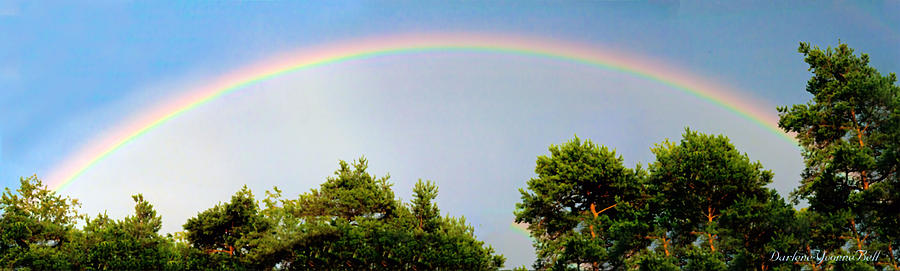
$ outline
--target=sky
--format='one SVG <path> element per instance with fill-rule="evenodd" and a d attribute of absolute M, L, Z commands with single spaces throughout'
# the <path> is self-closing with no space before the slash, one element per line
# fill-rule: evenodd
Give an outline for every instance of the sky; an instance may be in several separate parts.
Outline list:
<path fill-rule="evenodd" d="M 725 134 L 743 152 L 775 173 L 773 187 L 786 196 L 797 184 L 802 166 L 799 150 L 764 129 L 716 105 L 679 92 L 666 85 L 629 74 L 558 60 L 511 55 L 457 52 L 434 52 L 351 61 L 290 73 L 252 85 L 180 115 L 121 148 L 84 173 L 60 193 L 81 199 L 84 213 L 124 217 L 133 210 L 130 194 L 143 193 L 163 215 L 165 232 L 178 231 L 187 218 L 222 201 L 246 183 L 258 196 L 274 185 L 295 196 L 317 186 L 338 167 L 338 161 L 367 157 L 374 175 L 390 174 L 397 196 L 408 201 L 417 178 L 437 181 L 440 191 L 437 201 L 444 214 L 463 216 L 476 228 L 475 234 L 508 257 L 507 266 L 529 265 L 535 257 L 528 238 L 510 229 L 519 189 L 532 177 L 536 156 L 548 154 L 547 146 L 564 142 L 576 135 L 617 150 L 628 166 L 653 162 L 650 147 L 666 139 L 677 140 L 686 126 L 706 133 Z M 287 52 L 362 39 L 436 33 L 465 33 L 513 35 L 621 50 L 668 65 L 739 91 L 771 108 L 809 101 L 804 85 L 811 75 L 797 50 L 800 40 L 824 47 L 843 42 L 871 57 L 871 65 L 883 73 L 900 72 L 900 1 L 830 1 L 769 3 L 764 1 L 587 1 L 564 3 L 541 1 L 291 1 L 199 1 L 183 3 L 100 1 L 85 3 L 22 1 L 0 1 L 0 186 L 16 188 L 20 176 L 45 176 L 103 133 L 128 123 L 135 115 L 228 73 Z"/>

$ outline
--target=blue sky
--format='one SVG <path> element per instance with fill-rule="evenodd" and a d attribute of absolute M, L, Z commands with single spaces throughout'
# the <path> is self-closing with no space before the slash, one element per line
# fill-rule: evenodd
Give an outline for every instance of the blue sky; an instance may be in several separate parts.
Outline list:
<path fill-rule="evenodd" d="M 566 41 L 626 50 L 679 67 L 690 73 L 708 77 L 774 105 L 802 103 L 810 98 L 803 90 L 809 74 L 796 49 L 800 40 L 827 47 L 842 41 L 871 57 L 872 65 L 884 73 L 900 71 L 900 1 L 783 2 L 774 4 L 761 1 L 585 1 L 565 4 L 523 1 L 395 1 L 360 2 L 354 1 L 203 1 L 182 3 L 104 1 L 74 2 L 0 1 L 0 185 L 15 186 L 20 175 L 45 174 L 82 145 L 146 107 L 184 92 L 185 88 L 285 51 L 357 38 L 414 33 L 449 32 L 500 33 Z M 319 183 L 337 166 L 336 160 L 368 155 L 375 174 L 392 173 L 398 196 L 408 199 L 411 185 L 417 178 L 435 179 L 442 186 L 439 201 L 444 212 L 469 217 L 480 235 L 509 257 L 508 267 L 528 264 L 533 258 L 527 241 L 503 231 L 517 197 L 515 190 L 531 177 L 535 156 L 545 154 L 547 145 L 561 142 L 576 134 L 616 148 L 630 164 L 652 162 L 648 147 L 665 138 L 677 138 L 684 126 L 731 136 L 737 145 L 777 173 L 775 187 L 786 193 L 795 183 L 801 166 L 794 150 L 780 151 L 761 142 L 759 133 L 734 119 L 694 110 L 720 110 L 682 96 L 668 96 L 665 86 L 620 74 L 545 60 L 458 54 L 437 54 L 430 56 L 406 56 L 337 65 L 273 80 L 186 114 L 120 151 L 77 181 L 69 192 L 82 199 L 89 214 L 108 208 L 111 214 L 126 214 L 131 208 L 127 194 L 138 188 L 150 190 L 168 180 L 175 189 L 212 191 L 195 201 L 163 197 L 160 209 L 164 216 L 183 206 L 191 212 L 174 214 L 164 229 L 177 230 L 184 217 L 224 199 L 244 182 L 259 191 L 276 184 L 298 194 Z M 506 191 L 488 201 L 469 200 L 492 195 L 471 190 Z M 107 192 L 123 199 L 98 199 Z"/>

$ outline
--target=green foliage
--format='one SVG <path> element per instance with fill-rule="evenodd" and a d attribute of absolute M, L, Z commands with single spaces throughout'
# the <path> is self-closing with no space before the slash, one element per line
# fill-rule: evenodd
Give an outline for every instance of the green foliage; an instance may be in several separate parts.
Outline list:
<path fill-rule="evenodd" d="M 340 161 L 340 167 L 336 172 L 334 177 L 329 177 L 325 183 L 321 185 L 320 190 L 313 189 L 310 193 L 301 195 L 292 211 L 300 215 L 308 217 L 338 217 L 348 220 L 354 220 L 357 216 L 374 217 L 389 217 L 397 206 L 390 183 L 388 182 L 389 176 L 378 178 L 365 172 L 368 166 L 365 158 L 361 158 L 352 166 L 344 161 Z"/>
<path fill-rule="evenodd" d="M 686 263 L 682 270 L 691 271 L 707 271 L 726 270 L 727 267 L 723 259 L 724 258 L 723 254 L 711 251 L 704 248 L 692 247 L 685 254 L 684 260 Z"/>
<path fill-rule="evenodd" d="M 161 218 L 141 194 L 133 196 L 135 214 L 116 221 L 103 214 L 85 220 L 82 229 L 75 228 L 75 220 L 83 217 L 75 212 L 78 201 L 61 197 L 41 184 L 35 176 L 21 180 L 21 187 L 14 193 L 7 188 L 1 202 L 0 269 L 79 270 L 219 270 L 251 269 L 312 270 L 359 269 L 374 270 L 495 270 L 503 266 L 505 258 L 476 238 L 473 227 L 462 218 L 442 216 L 435 202 L 439 187 L 433 182 L 420 180 L 416 183 L 412 202 L 405 204 L 395 199 L 388 177 L 376 178 L 366 172 L 367 160 L 361 159 L 351 165 L 341 160 L 339 170 L 316 190 L 302 194 L 297 199 L 285 199 L 277 187 L 266 193 L 262 208 L 246 185 L 233 195 L 231 200 L 201 212 L 184 224 L 184 232 L 160 237 Z"/>
<path fill-rule="evenodd" d="M 523 201 L 516 206 L 516 222 L 529 224 L 538 258 L 532 267 L 544 270 L 588 269 L 693 270 L 792 270 L 809 269 L 847 270 L 900 269 L 895 257 L 900 255 L 900 147 L 900 87 L 895 86 L 896 74 L 882 75 L 868 64 L 868 55 L 856 56 L 846 44 L 824 50 L 801 43 L 799 51 L 805 55 L 813 75 L 806 88 L 814 99 L 808 104 L 780 108 L 780 127 L 797 135 L 806 163 L 800 187 L 793 193 L 795 203 L 806 199 L 811 207 L 797 211 L 772 189 L 766 188 L 774 175 L 739 151 L 723 136 L 711 136 L 687 130 L 679 142 L 666 141 L 651 149 L 657 158 L 647 172 L 622 166 L 622 159 L 606 148 L 576 138 L 559 146 L 550 146 L 550 156 L 538 156 L 535 172 L 537 176 L 527 182 L 527 189 L 520 189 Z M 777 251 L 815 257 L 820 249 L 829 255 L 853 256 L 857 250 L 882 251 L 887 259 L 876 263 L 853 261 L 796 262 L 772 261 L 769 257 Z"/>
<path fill-rule="evenodd" d="M 643 271 L 669 271 L 680 270 L 676 263 L 676 259 L 659 253 L 650 253 L 648 254 L 644 254 L 637 257 L 638 259 L 636 265 L 639 267 L 636 269 Z"/>
<path fill-rule="evenodd" d="M 720 232 L 723 254 L 730 255 L 729 270 L 746 270 L 776 265 L 791 265 L 781 262 L 771 262 L 770 257 L 773 251 L 787 252 L 799 249 L 800 245 L 793 238 L 793 234 L 798 231 L 794 224 L 796 220 L 794 209 L 774 190 L 769 190 L 766 197 L 745 197 L 740 199 L 729 208 L 723 211 L 719 220 Z"/>
<path fill-rule="evenodd" d="M 736 269 L 754 269 L 769 264 L 761 256 L 773 248 L 782 248 L 782 236 L 777 234 L 783 225 L 792 221 L 793 209 L 772 190 L 764 187 L 772 181 L 772 173 L 762 169 L 760 162 L 751 162 L 747 156 L 738 152 L 725 136 L 710 136 L 687 129 L 679 143 L 665 142 L 652 149 L 657 159 L 646 172 L 639 167 L 631 170 L 623 166 L 621 157 L 606 148 L 576 138 L 559 146 L 550 146 L 551 157 L 540 156 L 537 161 L 537 177 L 528 181 L 528 191 L 521 189 L 522 203 L 517 204 L 516 222 L 529 224 L 538 257 L 533 267 L 540 269 L 610 269 L 631 268 L 652 270 L 661 269 L 717 270 L 726 269 L 729 263 Z"/>
<path fill-rule="evenodd" d="M 113 220 L 104 214 L 87 221 L 82 231 L 72 231 L 73 241 L 69 243 L 69 250 L 78 259 L 73 264 L 76 269 L 110 270 L 136 270 L 159 269 L 165 266 L 175 257 L 171 242 L 158 234 L 161 224 L 161 217 L 157 215 L 151 204 L 144 200 L 143 195 L 139 194 L 132 197 L 135 202 L 135 214 L 118 221 Z"/>
<path fill-rule="evenodd" d="M 521 189 L 522 201 L 516 205 L 516 223 L 529 223 L 528 227 L 536 241 L 535 246 L 538 259 L 534 266 L 539 269 L 550 268 L 564 268 L 570 265 L 599 267 L 602 262 L 619 267 L 624 257 L 648 245 L 648 241 L 632 238 L 648 228 L 646 220 L 647 212 L 643 209 L 646 204 L 641 188 L 645 173 L 640 168 L 630 169 L 624 167 L 622 158 L 605 147 L 598 146 L 588 140 L 584 142 L 577 138 L 558 146 L 552 145 L 549 149 L 551 155 L 538 157 L 535 170 L 537 177 L 528 181 L 528 191 Z"/>
<path fill-rule="evenodd" d="M 806 165 L 800 187 L 794 192 L 795 200 L 806 200 L 809 204 L 809 216 L 818 218 L 810 223 L 807 243 L 817 244 L 834 253 L 840 253 L 848 245 L 853 247 L 850 251 L 880 247 L 893 255 L 899 255 L 900 239 L 900 154 L 900 87 L 896 86 L 896 74 L 883 75 L 868 65 L 869 57 L 865 54 L 857 55 L 844 43 L 835 48 L 821 49 L 802 42 L 799 49 L 813 74 L 805 90 L 814 96 L 810 103 L 777 108 L 780 113 L 779 126 L 789 132 L 794 132 L 802 148 Z M 899 265 L 894 259 L 884 265 L 897 269 Z"/>
<path fill-rule="evenodd" d="M 280 190 L 267 191 L 266 208 L 261 212 L 276 226 L 259 240 L 257 249 L 248 256 L 258 261 L 276 265 L 284 269 L 308 269 L 312 270 L 331 269 L 401 270 L 490 270 L 500 268 L 506 260 L 501 255 L 494 255 L 493 249 L 475 238 L 474 229 L 463 218 L 441 217 L 437 206 L 433 201 L 437 196 L 437 185 L 419 180 L 414 189 L 413 201 L 408 205 L 395 200 L 387 177 L 377 178 L 366 172 L 367 160 L 361 159 L 351 165 L 342 161 L 334 177 L 329 178 L 320 188 L 301 195 L 296 199 L 282 199 Z"/>
<path fill-rule="evenodd" d="M 208 261 L 214 263 L 218 267 L 232 268 L 237 267 L 248 267 L 253 265 L 246 261 L 244 255 L 251 253 L 255 246 L 251 240 L 267 232 L 271 226 L 269 220 L 264 218 L 259 212 L 259 206 L 249 188 L 245 186 L 233 196 L 231 201 L 225 204 L 221 204 L 200 213 L 195 217 L 189 219 L 184 225 L 186 240 L 195 248 L 212 255 Z"/>
<path fill-rule="evenodd" d="M 762 170 L 761 163 L 751 163 L 748 157 L 739 153 L 725 136 L 710 136 L 687 130 L 679 144 L 666 141 L 651 150 L 656 156 L 656 162 L 650 166 L 650 177 L 648 183 L 651 191 L 658 199 L 658 221 L 663 228 L 670 229 L 672 238 L 675 243 L 685 245 L 695 241 L 697 232 L 704 234 L 711 249 L 715 250 L 715 245 L 717 222 L 723 211 L 731 207 L 741 198 L 746 197 L 752 198 L 761 197 L 767 190 L 763 187 L 772 181 L 772 172 Z"/>
<path fill-rule="evenodd" d="M 429 181 L 423 183 L 420 179 L 416 184 L 413 190 L 414 194 L 410 208 L 418 223 L 418 229 L 428 232 L 432 232 L 437 229 L 438 229 L 440 221 L 439 217 L 440 213 L 436 203 L 431 202 L 437 197 L 437 186 L 430 181 Z"/>
<path fill-rule="evenodd" d="M 9 268 L 29 267 L 37 269 L 66 269 L 70 267 L 70 255 L 61 249 L 70 239 L 69 232 L 73 230 L 77 219 L 81 217 L 75 209 L 80 205 L 77 200 L 60 196 L 48 188 L 35 176 L 20 179 L 20 186 L 15 193 L 7 187 L 0 198 L 0 245 L 0 267 Z"/>
<path fill-rule="evenodd" d="M 776 249 L 775 243 L 782 239 L 777 233 L 784 233 L 784 226 L 792 221 L 793 210 L 775 191 L 764 187 L 772 181 L 773 173 L 763 169 L 759 162 L 751 162 L 748 156 L 740 153 L 725 136 L 711 136 L 687 130 L 678 144 L 666 141 L 651 150 L 656 156 L 656 162 L 651 164 L 647 192 L 653 196 L 653 208 L 658 229 L 655 236 L 666 236 L 668 240 L 660 240 L 673 247 L 670 253 L 684 262 L 683 269 L 696 270 L 725 270 L 726 263 L 734 270 L 761 269 L 772 264 L 765 256 Z"/>

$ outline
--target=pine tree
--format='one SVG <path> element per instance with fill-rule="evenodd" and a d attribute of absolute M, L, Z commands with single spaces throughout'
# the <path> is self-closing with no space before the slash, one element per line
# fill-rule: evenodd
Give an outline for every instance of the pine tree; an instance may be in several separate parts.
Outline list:
<path fill-rule="evenodd" d="M 20 178 L 20 187 L 14 192 L 7 187 L 0 198 L 0 268 L 18 268 L 25 267 L 39 269 L 70 269 L 72 264 L 71 254 L 63 249 L 70 239 L 70 231 L 75 229 L 76 220 L 82 217 L 76 210 L 80 205 L 78 200 L 58 195 L 55 191 L 48 189 L 35 175 L 27 178 Z"/>
<path fill-rule="evenodd" d="M 894 259 L 900 255 L 900 182 L 898 171 L 900 167 L 900 87 L 896 86 L 896 74 L 883 75 L 869 65 L 869 57 L 865 54 L 857 55 L 844 43 L 835 48 L 820 49 L 800 42 L 799 50 L 813 75 L 805 90 L 814 96 L 809 103 L 777 108 L 780 113 L 779 126 L 786 131 L 795 133 L 801 145 L 806 166 L 800 187 L 794 192 L 795 200 L 807 200 L 811 212 L 825 221 L 813 224 L 811 239 L 831 252 L 839 254 L 848 239 L 853 251 L 882 249 L 891 255 L 885 259 Z M 898 269 L 898 263 L 894 260 L 882 264 Z"/>

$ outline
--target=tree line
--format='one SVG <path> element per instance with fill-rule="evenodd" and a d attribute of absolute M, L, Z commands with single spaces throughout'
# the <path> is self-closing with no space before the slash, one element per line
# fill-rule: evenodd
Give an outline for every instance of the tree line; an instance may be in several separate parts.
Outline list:
<path fill-rule="evenodd" d="M 805 163 L 798 188 L 786 199 L 768 186 L 775 175 L 734 147 L 725 135 L 710 135 L 686 129 L 679 141 L 666 140 L 651 148 L 655 162 L 628 168 L 613 149 L 577 138 L 549 148 L 549 154 L 537 157 L 534 178 L 528 180 L 514 211 L 516 222 L 528 224 L 537 258 L 532 268 L 542 270 L 900 270 L 900 91 L 894 74 L 883 75 L 869 65 L 868 54 L 857 55 L 845 44 L 824 49 L 801 43 L 799 50 L 813 75 L 805 89 L 814 97 L 808 103 L 779 108 L 779 127 L 797 137 Z M 18 190 L 6 188 L 0 200 L 0 269 L 165 269 L 169 270 L 228 269 L 338 270 L 496 270 L 504 266 L 505 258 L 478 239 L 464 217 L 442 216 L 434 200 L 439 189 L 432 181 L 417 181 L 411 202 L 397 201 L 387 177 L 369 175 L 364 157 L 350 163 L 341 161 L 338 170 L 318 188 L 289 199 L 275 186 L 259 201 L 246 186 L 225 202 L 198 213 L 183 225 L 184 232 L 160 235 L 161 218 L 142 195 L 133 195 L 135 214 L 115 221 L 104 214 L 91 217 L 78 213 L 79 201 L 48 190 L 36 176 L 21 179 Z"/>
<path fill-rule="evenodd" d="M 538 157 L 534 176 L 520 192 L 522 200 L 516 207 L 516 222 L 529 224 L 537 256 L 534 269 L 550 270 L 900 270 L 900 179 L 897 172 L 900 165 L 900 91 L 894 74 L 882 75 L 869 65 L 867 54 L 856 55 L 846 44 L 824 50 L 801 42 L 799 50 L 813 75 L 805 88 L 813 97 L 809 103 L 778 108 L 780 128 L 796 135 L 805 163 L 799 186 L 790 195 L 794 206 L 804 200 L 809 206 L 798 210 L 768 186 L 774 174 L 737 150 L 726 137 L 709 135 L 687 129 L 679 142 L 664 141 L 651 149 L 657 160 L 645 167 L 626 168 L 622 158 L 608 148 L 578 138 L 549 148 L 550 155 Z"/>
<path fill-rule="evenodd" d="M 319 187 L 294 198 L 285 198 L 277 187 L 266 193 L 266 197 L 259 202 L 246 186 L 233 195 L 230 200 L 198 213 L 183 225 L 184 231 L 164 236 L 159 234 L 162 219 L 140 193 L 134 196 L 135 214 L 116 221 L 103 214 L 91 218 L 78 213 L 79 202 L 47 189 L 37 177 L 22 178 L 18 189 L 14 192 L 7 188 L 0 199 L 0 264 L 0 269 L 71 270 L 224 270 L 242 269 L 318 270 L 495 270 L 501 267 L 506 259 L 475 238 L 473 227 L 462 218 L 442 216 L 434 200 L 439 189 L 433 182 L 420 180 L 414 185 L 412 202 L 404 203 L 396 199 L 387 176 L 379 178 L 367 173 L 367 161 L 362 158 L 352 163 L 341 161 L 339 169 Z M 82 218 L 87 223 L 79 229 L 75 225 Z"/>

